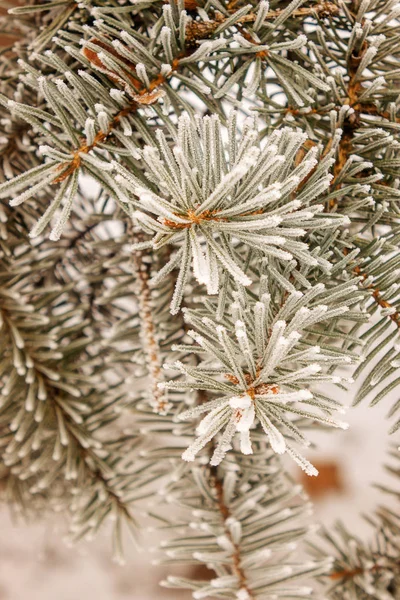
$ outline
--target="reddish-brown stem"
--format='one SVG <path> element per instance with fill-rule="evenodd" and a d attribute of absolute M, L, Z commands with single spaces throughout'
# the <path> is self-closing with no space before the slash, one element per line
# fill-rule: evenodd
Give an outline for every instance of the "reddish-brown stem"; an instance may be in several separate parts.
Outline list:
<path fill-rule="evenodd" d="M 395 323 L 398 328 L 400 328 L 400 314 L 391 303 L 387 301 L 383 298 L 380 290 L 372 284 L 366 285 L 365 289 L 372 291 L 372 296 L 377 304 L 382 308 L 387 309 L 391 309 L 395 311 L 388 317 Z M 362 270 L 359 266 L 355 266 L 353 271 L 356 275 L 361 276 L 364 282 L 368 278 L 368 274 L 362 271 Z"/>
<path fill-rule="evenodd" d="M 134 113 L 142 105 L 150 105 L 157 101 L 161 95 L 161 91 L 157 93 L 157 88 L 161 85 L 166 82 L 171 73 L 177 69 L 179 64 L 179 59 L 175 59 L 171 64 L 172 69 L 168 75 L 164 75 L 160 73 L 151 81 L 149 88 L 143 87 L 137 90 L 137 94 L 132 102 L 127 106 L 119 111 L 112 119 L 106 132 L 100 131 L 95 137 L 91 144 L 84 143 L 76 150 L 72 154 L 72 160 L 68 163 L 64 163 L 57 167 L 57 171 L 62 170 L 62 173 L 53 180 L 53 184 L 62 182 L 76 170 L 80 167 L 82 159 L 82 155 L 87 154 L 92 150 L 105 141 L 112 132 L 119 124 L 122 118 Z"/>
<path fill-rule="evenodd" d="M 221 13 L 217 13 L 213 20 L 200 22 L 196 21 L 192 21 L 187 28 L 187 39 L 191 42 L 211 36 L 217 28 L 227 20 Z M 316 15 L 323 17 L 333 16 L 339 13 L 339 7 L 331 2 L 322 2 L 310 8 L 300 8 L 292 12 L 291 17 L 298 18 L 304 18 Z M 249 23 L 254 23 L 257 17 L 256 13 L 251 12 L 241 17 L 236 21 L 235 25 L 240 26 Z M 282 9 L 278 9 L 270 11 L 265 15 L 264 20 L 272 20 L 276 18 L 282 13 Z M 237 9 L 234 1 L 229 4 L 230 13 L 234 13 Z M 255 42 L 249 33 L 245 32 L 246 40 Z M 243 30 L 240 32 L 243 34 Z"/>
<path fill-rule="evenodd" d="M 385 570 L 392 570 L 394 566 L 400 567 L 400 561 L 389 565 L 383 565 L 375 564 L 371 567 L 366 569 L 359 567 L 352 569 L 346 569 L 342 571 L 333 572 L 329 576 L 330 579 L 335 580 L 346 579 L 350 579 L 359 575 Z"/>
<path fill-rule="evenodd" d="M 239 583 L 239 587 L 247 592 L 249 600 L 256 600 L 249 586 L 246 575 L 241 562 L 241 553 L 240 546 L 234 542 L 229 528 L 226 523 L 231 515 L 230 511 L 224 500 L 223 485 L 218 476 L 217 467 L 211 467 L 211 476 L 214 488 L 216 493 L 216 497 L 218 508 L 223 520 L 225 535 L 229 540 L 233 548 L 232 557 L 232 572 L 237 578 Z"/>

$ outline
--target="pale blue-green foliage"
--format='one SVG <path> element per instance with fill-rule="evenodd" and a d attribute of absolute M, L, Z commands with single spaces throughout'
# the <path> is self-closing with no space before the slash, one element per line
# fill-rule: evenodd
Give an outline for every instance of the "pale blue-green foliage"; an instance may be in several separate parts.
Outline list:
<path fill-rule="evenodd" d="M 166 542 L 167 562 L 209 566 L 216 573 L 211 582 L 180 578 L 167 579 L 167 585 L 190 588 L 196 598 L 215 597 L 243 600 L 310 597 L 395 599 L 397 595 L 398 542 L 396 520 L 386 512 L 374 524 L 385 543 L 371 550 L 344 533 L 335 568 L 341 572 L 324 593 L 297 583 L 301 576 L 316 578 L 331 569 L 329 560 L 295 560 L 289 555 L 309 531 L 303 525 L 309 506 L 295 499 L 298 489 L 285 479 L 278 455 L 286 451 L 311 475 L 316 471 L 296 449 L 312 440 L 312 428 L 339 424 L 335 414 L 343 408 L 326 390 L 328 381 L 343 394 L 354 376 L 364 378 L 355 401 L 368 397 L 375 405 L 399 384 L 399 176 L 399 8 L 396 1 L 292 2 L 161 1 L 57 0 L 14 9 L 11 19 L 24 38 L 0 65 L 0 198 L 0 312 L 2 319 L 0 478 L 6 482 L 7 498 L 15 507 L 68 507 L 72 517 L 72 538 L 91 538 L 108 519 L 113 521 L 115 558 L 122 560 L 122 523 L 132 525 L 137 502 L 172 534 Z M 99 195 L 81 192 L 82 174 L 100 187 Z M 166 391 L 156 415 L 151 394 L 158 385 Z M 155 488 L 161 492 L 158 509 L 148 509 Z M 176 505 L 176 521 L 168 505 Z"/>

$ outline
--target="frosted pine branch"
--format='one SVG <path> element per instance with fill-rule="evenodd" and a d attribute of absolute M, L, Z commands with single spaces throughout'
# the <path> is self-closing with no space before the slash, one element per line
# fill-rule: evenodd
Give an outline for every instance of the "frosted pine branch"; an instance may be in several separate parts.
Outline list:
<path fill-rule="evenodd" d="M 177 286 L 171 306 L 172 313 L 177 311 L 181 300 L 183 287 L 188 280 L 189 263 L 197 281 L 205 285 L 209 294 L 218 293 L 220 273 L 225 271 L 235 280 L 247 286 L 252 280 L 242 269 L 235 247 L 239 243 L 253 248 L 264 255 L 275 258 L 280 262 L 290 261 L 295 258 L 302 264 L 329 267 L 329 263 L 310 254 L 307 244 L 299 240 L 311 229 L 336 228 L 347 223 L 346 217 L 324 215 L 316 201 L 329 186 L 329 161 L 323 161 L 318 168 L 316 154 L 312 150 L 296 168 L 293 161 L 306 139 L 304 135 L 287 129 L 275 132 L 259 146 L 257 131 L 253 123 L 249 122 L 242 137 L 237 141 L 235 125 L 236 115 L 232 112 L 228 126 L 228 141 L 225 146 L 222 136 L 223 130 L 220 121 L 214 117 L 192 120 L 184 116 L 180 118 L 176 138 L 178 142 L 171 151 L 163 132 L 158 132 L 159 148 L 147 147 L 142 151 L 147 170 L 148 187 L 134 182 L 124 168 L 114 164 L 125 193 L 131 192 L 136 210 L 133 217 L 146 233 L 153 234 L 152 248 L 159 249 L 166 245 L 178 245 L 179 251 L 171 259 L 171 268 L 180 263 Z M 301 182 L 313 172 L 294 201 L 291 197 Z M 156 184 L 160 193 L 153 191 Z"/>
<path fill-rule="evenodd" d="M 206 355 L 200 354 L 201 361 L 197 368 L 177 361 L 174 366 L 186 377 L 182 380 L 167 382 L 162 386 L 174 390 L 190 388 L 210 391 L 213 399 L 178 415 L 180 419 L 191 419 L 207 413 L 197 427 L 198 437 L 183 455 L 184 460 L 192 461 L 198 452 L 215 437 L 220 437 L 211 460 L 211 465 L 218 465 L 232 445 L 235 434 L 239 434 L 241 451 L 245 454 L 252 454 L 251 431 L 264 430 L 273 451 L 279 454 L 287 453 L 311 475 L 317 475 L 316 470 L 292 447 L 292 441 L 303 446 L 310 444 L 293 419 L 298 417 L 335 427 L 347 428 L 346 424 L 332 417 L 336 411 L 343 412 L 339 404 L 313 396 L 312 389 L 319 382 L 340 382 L 340 378 L 323 367 L 351 364 L 357 358 L 350 355 L 339 355 L 321 351 L 320 347 L 307 343 L 307 329 L 319 323 L 327 323 L 346 314 L 354 300 L 350 292 L 355 289 L 354 283 L 350 282 L 342 287 L 340 296 L 329 296 L 321 284 L 304 292 L 297 290 L 289 294 L 281 307 L 272 305 L 270 294 L 264 293 L 257 302 L 245 294 L 231 305 L 231 315 L 226 315 L 222 326 L 212 313 L 185 311 L 185 317 L 195 330 L 188 332 Z"/>

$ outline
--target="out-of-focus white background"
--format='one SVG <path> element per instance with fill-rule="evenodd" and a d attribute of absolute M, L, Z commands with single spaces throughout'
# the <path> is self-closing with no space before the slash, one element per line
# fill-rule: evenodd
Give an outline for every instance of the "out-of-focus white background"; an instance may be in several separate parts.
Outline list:
<path fill-rule="evenodd" d="M 150 564 L 156 555 L 146 549 L 138 552 L 131 548 L 128 554 L 126 567 L 117 566 L 111 560 L 110 540 L 106 532 L 89 544 L 68 548 L 63 541 L 63 524 L 62 517 L 32 524 L 13 524 L 7 510 L 4 506 L 0 511 L 0 600 L 153 600 L 190 598 L 190 592 L 183 593 L 158 587 L 158 581 L 166 575 L 165 569 Z M 389 423 L 385 416 L 394 399 L 389 399 L 374 408 L 369 408 L 367 403 L 350 410 L 345 418 L 352 425 L 348 431 L 335 430 L 318 435 L 321 442 L 319 448 L 309 452 L 308 457 L 316 461 L 336 465 L 343 489 L 327 491 L 315 498 L 315 520 L 327 525 L 340 518 L 354 533 L 367 537 L 370 532 L 369 526 L 360 518 L 360 513 L 372 510 L 379 501 L 387 499 L 371 486 L 372 482 L 390 482 L 390 478 L 383 473 L 382 465 L 386 458 Z M 148 546 L 155 543 L 154 534 L 145 532 Z"/>

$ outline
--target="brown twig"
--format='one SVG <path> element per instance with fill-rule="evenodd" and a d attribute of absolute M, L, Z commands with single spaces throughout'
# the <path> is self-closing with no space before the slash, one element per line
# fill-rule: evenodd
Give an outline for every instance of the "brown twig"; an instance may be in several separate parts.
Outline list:
<path fill-rule="evenodd" d="M 373 564 L 371 568 L 365 568 L 359 567 L 352 569 L 345 569 L 342 571 L 337 571 L 330 574 L 329 578 L 333 580 L 350 579 L 359 575 L 385 570 L 391 570 L 395 567 L 400 568 L 400 561 L 393 563 L 386 565 Z"/>
<path fill-rule="evenodd" d="M 348 62 L 349 84 L 347 90 L 347 104 L 354 109 L 354 113 L 347 118 L 343 127 L 343 132 L 338 149 L 338 155 L 333 170 L 334 177 L 331 182 L 331 186 L 334 186 L 344 167 L 351 153 L 353 139 L 355 130 L 359 122 L 359 114 L 362 109 L 359 102 L 358 97 L 363 88 L 360 82 L 356 80 L 357 69 L 368 46 L 365 42 L 359 55 L 352 55 Z M 334 208 L 337 204 L 337 199 L 330 200 L 330 208 Z"/>
<path fill-rule="evenodd" d="M 95 137 L 91 144 L 87 144 L 86 140 L 77 150 L 72 153 L 72 160 L 68 163 L 63 163 L 57 167 L 57 171 L 62 170 L 62 173 L 53 180 L 53 184 L 62 182 L 76 170 L 80 167 L 82 159 L 82 155 L 87 154 L 92 150 L 105 141 L 112 132 L 119 124 L 121 119 L 135 112 L 142 105 L 149 105 L 153 104 L 161 97 L 162 93 L 158 88 L 167 81 L 173 71 L 177 70 L 179 63 L 179 59 L 175 59 L 172 63 L 170 72 L 166 75 L 159 73 L 151 82 L 149 88 L 143 87 L 137 90 L 137 94 L 134 97 L 133 101 L 127 106 L 119 111 L 112 119 L 106 132 L 100 131 Z"/>
<path fill-rule="evenodd" d="M 254 386 L 254 380 L 250 373 L 245 373 L 244 376 L 247 386 L 248 386 L 245 392 L 253 401 L 256 395 L 278 394 L 280 390 L 278 385 L 274 384 L 270 383 L 271 384 L 262 383 Z M 239 379 L 234 375 L 227 372 L 224 376 L 226 379 L 235 385 L 239 385 Z M 255 379 L 258 379 L 261 371 L 261 367 L 257 367 L 256 370 Z"/>
<path fill-rule="evenodd" d="M 365 570 L 361 568 L 355 568 L 357 569 L 338 571 L 333 573 L 329 575 L 329 578 L 334 580 L 345 579 L 349 579 L 362 574 L 366 571 Z"/>
<path fill-rule="evenodd" d="M 380 290 L 372 284 L 367 285 L 363 288 L 372 291 L 372 296 L 377 304 L 382 308 L 387 309 L 391 309 L 396 311 L 389 315 L 389 318 L 395 323 L 398 328 L 400 328 L 400 313 L 396 310 L 394 305 L 384 299 Z M 364 282 L 368 277 L 368 273 L 362 271 L 361 267 L 357 265 L 354 267 L 353 271 L 356 275 L 361 276 Z M 347 250 L 345 248 L 344 252 L 345 256 L 347 254 Z"/>
<path fill-rule="evenodd" d="M 201 22 L 193 21 L 187 26 L 186 33 L 188 41 L 193 43 L 199 39 L 204 39 L 211 36 L 218 27 L 226 21 L 228 17 L 224 17 L 221 13 L 217 13 L 213 20 Z M 331 2 L 322 2 L 310 8 L 300 8 L 294 11 L 291 16 L 295 18 L 304 18 L 317 15 L 322 18 L 337 15 L 340 11 L 338 6 Z M 241 25 L 249 23 L 254 23 L 257 17 L 256 13 L 251 12 L 239 18 L 235 24 L 235 26 Z M 268 12 L 265 16 L 264 20 L 272 20 L 278 17 L 283 11 L 283 9 L 276 9 Z M 234 3 L 230 3 L 230 12 L 233 13 L 237 10 Z M 251 42 L 255 43 L 251 37 Z"/>
<path fill-rule="evenodd" d="M 232 571 L 238 579 L 240 588 L 247 592 L 249 600 L 256 600 L 249 586 L 245 572 L 242 565 L 240 546 L 234 542 L 229 528 L 225 522 L 230 518 L 231 514 L 229 508 L 224 501 L 223 486 L 222 482 L 218 476 L 218 471 L 217 467 L 211 467 L 210 469 L 213 486 L 216 492 L 216 497 L 218 508 L 224 523 L 224 531 L 233 548 L 232 557 Z"/>
<path fill-rule="evenodd" d="M 188 210 L 186 215 L 176 215 L 182 218 L 186 219 L 190 221 L 189 223 L 177 223 L 174 221 L 164 218 L 162 223 L 172 229 L 186 229 L 192 227 L 192 225 L 198 225 L 205 221 L 227 221 L 227 219 L 217 217 L 217 211 L 211 211 L 207 210 L 200 214 L 196 216 L 195 210 Z"/>

